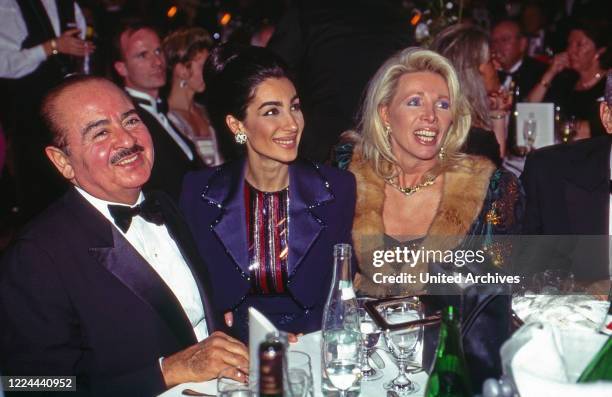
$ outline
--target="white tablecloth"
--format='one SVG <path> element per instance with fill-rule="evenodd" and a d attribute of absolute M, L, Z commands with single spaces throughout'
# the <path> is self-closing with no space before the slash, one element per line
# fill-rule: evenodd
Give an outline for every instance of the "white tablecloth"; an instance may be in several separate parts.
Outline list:
<path fill-rule="evenodd" d="M 298 342 L 290 345 L 290 350 L 297 350 L 307 353 L 311 358 L 314 381 L 315 397 L 323 397 L 321 390 L 321 355 L 320 351 L 321 333 L 317 332 L 300 337 Z M 397 376 L 397 368 L 385 352 L 378 350 L 385 363 L 385 368 L 382 370 L 384 375 L 381 379 L 374 381 L 361 381 L 361 397 L 376 397 L 385 396 L 386 392 L 383 388 L 383 384 L 386 383 Z M 199 383 L 187 383 L 176 386 L 162 394 L 158 397 L 183 397 L 181 393 L 184 389 L 189 388 L 198 391 L 215 395 L 216 393 L 216 380 Z M 418 397 L 423 396 L 425 387 L 427 380 L 427 375 L 424 371 L 417 374 L 410 375 L 410 379 L 419 385 L 419 391 L 411 396 Z"/>

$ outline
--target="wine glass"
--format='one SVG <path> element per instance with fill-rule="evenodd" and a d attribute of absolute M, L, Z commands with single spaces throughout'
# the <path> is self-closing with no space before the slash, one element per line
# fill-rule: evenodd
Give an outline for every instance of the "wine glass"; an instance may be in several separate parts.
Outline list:
<path fill-rule="evenodd" d="M 398 376 L 392 381 L 385 385 L 385 388 L 399 393 L 404 395 L 413 393 L 419 390 L 419 385 L 409 380 L 406 374 L 406 367 L 408 362 L 412 357 L 418 343 L 422 336 L 422 327 L 412 327 L 385 331 L 385 339 L 389 350 L 397 360 L 399 371 Z M 418 300 L 410 300 L 395 306 L 384 308 L 384 316 L 389 324 L 405 323 L 411 321 L 417 320 L 422 318 L 422 311 Z"/>
<path fill-rule="evenodd" d="M 359 309 L 360 317 L 360 325 L 362 344 L 362 361 L 361 368 L 362 380 L 369 381 L 380 379 L 382 376 L 382 371 L 377 370 L 369 364 L 369 358 L 377 345 L 382 331 L 369 315 L 365 309 L 361 308 Z"/>
<path fill-rule="evenodd" d="M 361 336 L 357 323 L 357 327 L 349 327 L 338 329 L 324 330 L 323 337 L 322 352 L 324 369 L 327 376 L 332 385 L 340 391 L 340 397 L 347 397 L 347 392 L 360 377 L 360 344 Z"/>

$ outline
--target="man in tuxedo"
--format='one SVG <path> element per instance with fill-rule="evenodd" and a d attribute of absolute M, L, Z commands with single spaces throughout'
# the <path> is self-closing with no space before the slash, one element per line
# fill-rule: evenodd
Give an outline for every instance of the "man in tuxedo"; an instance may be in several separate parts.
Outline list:
<path fill-rule="evenodd" d="M 578 280 L 587 282 L 605 279 L 609 280 L 611 275 L 610 268 L 611 249 L 608 236 L 612 234 L 611 156 L 612 140 L 612 74 L 608 73 L 605 98 L 600 105 L 600 117 L 608 135 L 579 141 L 569 145 L 559 145 L 540 149 L 528 157 L 521 177 L 527 197 L 524 224 L 524 233 L 531 235 L 547 235 L 568 236 L 557 238 L 555 243 L 539 250 L 542 255 L 522 265 L 526 267 L 541 268 L 550 265 L 554 267 L 565 267 L 573 272 Z"/>
<path fill-rule="evenodd" d="M 491 48 L 494 58 L 499 65 L 498 76 L 503 88 L 510 91 L 513 95 L 512 108 L 512 114 L 514 114 L 516 103 L 522 102 L 532 89 L 540 80 L 548 65 L 526 55 L 528 43 L 527 39 L 522 33 L 519 25 L 516 21 L 507 19 L 497 23 L 491 30 Z M 507 146 L 512 150 L 516 148 L 516 135 L 515 118 L 511 116 L 508 131 Z"/>
<path fill-rule="evenodd" d="M 195 148 L 189 139 L 184 138 L 168 119 L 167 114 L 167 105 L 164 99 L 160 97 L 159 89 L 166 84 L 166 64 L 159 36 L 151 27 L 144 25 L 132 25 L 122 28 L 116 36 L 114 44 L 116 59 L 113 65 L 116 72 L 123 80 L 125 88 L 136 105 L 140 117 L 150 131 L 158 161 L 155 162 L 150 180 L 145 186 L 145 190 L 156 189 L 164 191 L 177 200 L 180 194 L 183 176 L 189 171 L 196 169 L 202 166 Z"/>
<path fill-rule="evenodd" d="M 126 93 L 104 78 L 78 77 L 66 81 L 51 91 L 43 102 L 43 118 L 54 135 L 54 144 L 46 148 L 46 154 L 52 163 L 74 187 L 30 224 L 7 252 L 0 267 L 0 371 L 5 375 L 76 375 L 77 391 L 87 395 L 155 395 L 176 384 L 215 378 L 223 367 L 249 364 L 246 346 L 217 330 L 224 324 L 211 310 L 207 273 L 186 226 L 169 198 L 161 192 L 141 193 L 153 167 L 154 153 L 150 135 Z"/>

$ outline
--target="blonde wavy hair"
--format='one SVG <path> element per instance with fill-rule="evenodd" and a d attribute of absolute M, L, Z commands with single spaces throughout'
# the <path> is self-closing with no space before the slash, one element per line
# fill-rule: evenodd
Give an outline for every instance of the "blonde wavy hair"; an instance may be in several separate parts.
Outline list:
<path fill-rule="evenodd" d="M 408 73 L 423 72 L 430 72 L 440 75 L 446 82 L 449 90 L 452 116 L 452 122 L 442 144 L 445 154 L 443 159 L 438 158 L 437 164 L 423 177 L 434 177 L 449 169 L 456 168 L 465 156 L 460 151 L 467 137 L 471 122 L 469 105 L 461 93 L 458 77 L 451 63 L 444 57 L 432 51 L 414 47 L 409 47 L 395 54 L 384 63 L 369 82 L 361 110 L 357 131 L 361 137 L 362 153 L 362 158 L 366 161 L 370 162 L 376 173 L 383 179 L 390 179 L 396 177 L 398 172 L 398 161 L 392 152 L 379 110 L 382 106 L 389 105 L 396 93 L 400 77 Z"/>

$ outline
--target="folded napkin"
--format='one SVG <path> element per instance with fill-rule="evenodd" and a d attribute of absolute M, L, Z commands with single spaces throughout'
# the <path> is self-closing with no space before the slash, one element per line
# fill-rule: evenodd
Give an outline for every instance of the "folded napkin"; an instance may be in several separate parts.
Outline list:
<path fill-rule="evenodd" d="M 257 374 L 259 369 L 259 345 L 266 340 L 266 336 L 270 333 L 275 333 L 279 331 L 263 314 L 251 306 L 248 310 L 249 318 L 249 343 L 250 365 L 250 374 Z"/>
<path fill-rule="evenodd" d="M 513 379 L 521 397 L 552 397 L 569 396 L 592 397 L 612 397 L 612 382 L 600 382 L 585 384 L 575 384 L 576 380 L 608 338 L 593 331 L 563 330 L 552 325 L 534 322 L 524 326 L 515 333 L 502 347 L 500 351 L 504 373 L 510 375 Z"/>
<path fill-rule="evenodd" d="M 609 307 L 609 303 L 605 301 L 597 300 L 588 295 L 544 295 L 530 294 L 528 295 L 513 297 L 512 303 L 513 309 L 516 313 L 525 323 L 536 322 L 540 322 L 552 325 L 564 330 L 591 331 L 597 331 L 601 325 Z"/>

